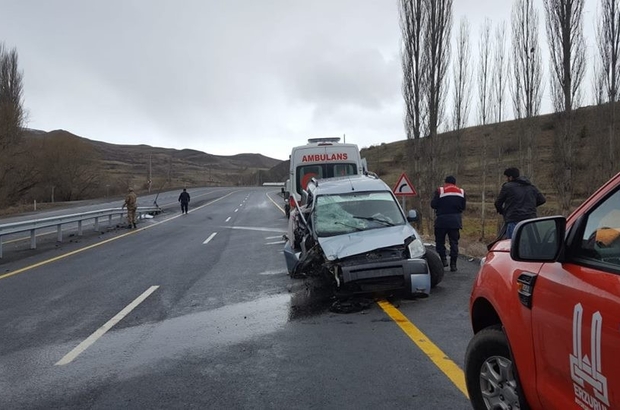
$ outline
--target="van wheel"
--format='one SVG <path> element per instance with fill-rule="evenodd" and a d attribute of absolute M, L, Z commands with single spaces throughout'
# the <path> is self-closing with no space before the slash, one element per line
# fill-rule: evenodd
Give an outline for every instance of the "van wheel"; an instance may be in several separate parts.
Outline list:
<path fill-rule="evenodd" d="M 516 369 L 511 356 L 507 338 L 505 334 L 499 326 L 493 326 L 480 331 L 472 338 L 467 348 L 465 356 L 465 372 L 467 388 L 473 408 L 477 410 L 504 409 L 529 409 L 523 397 L 517 375 Z"/>
<path fill-rule="evenodd" d="M 290 205 L 286 204 L 284 208 L 285 208 L 285 213 L 286 219 L 289 219 L 290 217 Z"/>
<path fill-rule="evenodd" d="M 425 256 L 429 269 L 431 277 L 431 288 L 435 287 L 443 280 L 444 274 L 444 268 L 441 259 L 437 253 L 433 250 L 427 248 Z"/>

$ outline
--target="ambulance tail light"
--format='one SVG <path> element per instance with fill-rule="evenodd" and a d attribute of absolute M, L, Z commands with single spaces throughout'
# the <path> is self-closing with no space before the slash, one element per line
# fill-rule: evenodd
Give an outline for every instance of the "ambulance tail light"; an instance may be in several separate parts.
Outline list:
<path fill-rule="evenodd" d="M 290 195 L 289 198 L 289 205 L 291 209 L 295 209 L 296 207 L 296 202 L 294 196 L 295 195 Z"/>

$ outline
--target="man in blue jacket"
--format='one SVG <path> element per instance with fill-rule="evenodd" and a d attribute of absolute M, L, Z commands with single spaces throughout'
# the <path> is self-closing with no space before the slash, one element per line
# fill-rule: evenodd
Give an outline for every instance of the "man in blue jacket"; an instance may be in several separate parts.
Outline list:
<path fill-rule="evenodd" d="M 462 227 L 462 214 L 466 207 L 465 191 L 456 185 L 456 180 L 454 176 L 447 176 L 445 179 L 445 184 L 437 189 L 431 202 L 431 206 L 435 211 L 436 214 L 434 228 L 436 249 L 443 263 L 444 267 L 448 266 L 446 255 L 445 238 L 448 236 L 450 247 L 450 271 L 457 271 L 458 244 Z"/>

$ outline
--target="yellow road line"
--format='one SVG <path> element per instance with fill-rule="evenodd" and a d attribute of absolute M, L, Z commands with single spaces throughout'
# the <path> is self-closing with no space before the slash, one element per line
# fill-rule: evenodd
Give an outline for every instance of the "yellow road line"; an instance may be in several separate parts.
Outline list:
<path fill-rule="evenodd" d="M 103 241 L 98 243 L 81 248 L 56 257 L 39 262 L 0 276 L 0 280 L 8 278 L 36 268 L 65 258 L 85 251 L 105 244 L 117 240 L 144 230 L 152 228 L 158 225 L 180 217 L 183 214 L 179 214 L 145 227 L 137 229 Z M 233 191 L 226 195 L 205 204 L 190 211 L 191 212 L 197 210 L 214 203 L 238 191 Z"/>
<path fill-rule="evenodd" d="M 391 304 L 383 299 L 376 302 L 384 311 L 404 332 L 431 360 L 452 382 L 467 398 L 469 398 L 466 387 L 464 373 L 457 364 L 452 361 L 448 356 L 427 337 L 397 309 Z"/>

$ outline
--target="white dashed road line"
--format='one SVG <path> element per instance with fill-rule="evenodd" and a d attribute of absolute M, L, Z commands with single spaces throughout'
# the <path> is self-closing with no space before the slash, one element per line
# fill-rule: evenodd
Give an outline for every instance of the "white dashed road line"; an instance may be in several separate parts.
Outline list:
<path fill-rule="evenodd" d="M 231 217 L 228 217 L 225 221 L 225 222 L 229 222 L 231 219 Z"/>
<path fill-rule="evenodd" d="M 137 298 L 111 319 L 92 334 L 66 355 L 54 365 L 60 366 L 68 364 L 72 361 L 100 338 L 108 331 L 119 322 L 140 304 L 157 289 L 160 287 L 158 286 L 152 286 L 144 292 Z"/>
<path fill-rule="evenodd" d="M 207 244 L 209 242 L 214 238 L 217 233 L 215 232 L 211 234 L 203 243 L 203 244 Z"/>

